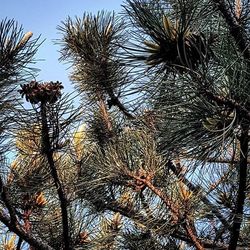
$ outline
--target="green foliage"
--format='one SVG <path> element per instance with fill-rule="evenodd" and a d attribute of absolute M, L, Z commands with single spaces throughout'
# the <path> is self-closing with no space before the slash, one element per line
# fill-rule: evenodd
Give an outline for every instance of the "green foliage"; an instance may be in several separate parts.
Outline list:
<path fill-rule="evenodd" d="M 90 99 L 97 99 L 106 94 L 112 92 L 117 92 L 124 83 L 126 77 L 124 68 L 120 63 L 117 57 L 117 50 L 119 49 L 119 45 L 123 40 L 122 36 L 123 24 L 111 13 L 100 12 L 95 16 L 85 13 L 82 18 L 77 18 L 74 20 L 69 17 L 59 28 L 60 32 L 63 34 L 63 38 L 58 42 L 62 44 L 61 55 L 61 60 L 65 60 L 73 63 L 73 71 L 71 77 L 80 93 L 87 93 Z"/>

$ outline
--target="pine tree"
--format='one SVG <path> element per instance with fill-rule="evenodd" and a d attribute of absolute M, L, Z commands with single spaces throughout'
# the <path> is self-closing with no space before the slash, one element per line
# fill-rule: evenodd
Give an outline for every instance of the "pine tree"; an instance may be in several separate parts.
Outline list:
<path fill-rule="evenodd" d="M 62 37 L 57 41 L 61 46 L 61 60 L 69 63 L 71 67 L 71 79 L 76 91 L 72 94 L 64 94 L 62 82 L 39 82 L 35 80 L 36 71 L 30 67 L 39 45 L 39 38 L 31 40 L 32 32 L 23 33 L 23 29 L 13 20 L 5 20 L 0 23 L 0 102 L 1 176 L 0 180 L 1 194 L 0 217 L 3 249 L 57 250 L 84 249 L 98 250 L 105 249 L 144 250 L 179 249 L 248 249 L 250 245 L 249 237 L 250 227 L 249 129 L 250 113 L 249 81 L 250 51 L 250 16 L 248 0 L 177 0 L 126 0 L 123 6 L 123 13 L 117 15 L 103 11 L 95 15 L 84 13 L 82 18 L 68 18 L 58 27 Z M 75 93 L 80 101 L 79 106 L 74 106 Z M 21 97 L 25 99 L 26 105 L 22 105 Z"/>

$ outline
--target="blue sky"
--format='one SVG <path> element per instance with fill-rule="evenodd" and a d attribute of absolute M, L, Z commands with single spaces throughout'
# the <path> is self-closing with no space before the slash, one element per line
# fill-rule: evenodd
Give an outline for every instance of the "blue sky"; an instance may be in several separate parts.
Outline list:
<path fill-rule="evenodd" d="M 124 0 L 47 0 L 38 0 L 34 1 L 26 0 L 4 0 L 1 4 L 0 18 L 3 19 L 6 17 L 10 19 L 14 18 L 19 24 L 23 26 L 24 32 L 32 31 L 34 37 L 41 35 L 41 40 L 46 39 L 44 43 L 41 46 L 36 56 L 37 59 L 41 59 L 44 61 L 40 61 L 34 66 L 41 70 L 37 79 L 40 81 L 54 81 L 58 80 L 63 82 L 66 90 L 70 89 L 70 82 L 68 78 L 69 70 L 66 69 L 70 66 L 62 63 L 58 62 L 59 55 L 58 50 L 61 48 L 57 45 L 55 45 L 53 40 L 60 38 L 60 34 L 58 33 L 57 26 L 69 16 L 74 17 L 76 16 L 81 17 L 85 11 L 95 13 L 99 10 L 114 11 L 118 13 L 122 10 L 121 5 Z"/>

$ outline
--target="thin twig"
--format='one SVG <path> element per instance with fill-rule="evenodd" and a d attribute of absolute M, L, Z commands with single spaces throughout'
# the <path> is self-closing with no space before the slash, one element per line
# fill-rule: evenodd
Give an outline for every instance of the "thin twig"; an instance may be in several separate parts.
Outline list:
<path fill-rule="evenodd" d="M 111 99 L 110 102 L 111 103 L 119 108 L 120 112 L 121 110 L 125 116 L 130 119 L 135 119 L 135 116 L 131 114 L 123 104 L 122 104 L 117 96 L 115 96 L 114 92 L 110 89 L 107 91 L 110 98 Z"/>

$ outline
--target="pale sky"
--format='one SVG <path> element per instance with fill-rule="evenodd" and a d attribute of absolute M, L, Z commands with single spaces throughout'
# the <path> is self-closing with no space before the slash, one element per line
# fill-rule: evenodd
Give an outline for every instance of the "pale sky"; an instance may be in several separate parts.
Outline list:
<path fill-rule="evenodd" d="M 33 1 L 27 0 L 3 0 L 1 3 L 0 19 L 8 18 L 9 19 L 15 19 L 19 24 L 23 26 L 24 32 L 33 31 L 33 37 L 41 36 L 41 40 L 46 39 L 44 43 L 41 46 L 36 56 L 37 59 L 41 59 L 44 60 L 39 62 L 34 66 L 41 70 L 37 79 L 40 81 L 62 81 L 66 91 L 70 89 L 70 83 L 68 76 L 69 71 L 65 70 L 70 66 L 58 62 L 59 55 L 58 51 L 60 47 L 58 45 L 54 45 L 54 40 L 61 37 L 58 33 L 57 26 L 61 24 L 62 21 L 65 21 L 68 16 L 72 17 L 81 17 L 85 11 L 95 13 L 99 10 L 115 11 L 117 13 L 121 12 L 122 8 L 120 7 L 124 0 L 37 0 Z"/>

